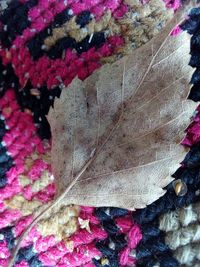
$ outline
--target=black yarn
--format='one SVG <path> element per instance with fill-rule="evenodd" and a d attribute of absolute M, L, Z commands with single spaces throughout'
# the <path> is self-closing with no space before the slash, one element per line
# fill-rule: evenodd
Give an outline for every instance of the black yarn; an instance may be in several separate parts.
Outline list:
<path fill-rule="evenodd" d="M 10 250 L 14 248 L 15 242 L 15 238 L 13 232 L 13 227 L 9 226 L 0 230 L 0 235 L 4 235 L 2 236 L 4 237 L 2 241 L 5 240 L 8 248 Z M 1 244 L 1 239 L 0 242 Z"/>
<path fill-rule="evenodd" d="M 191 47 L 192 53 L 197 52 L 199 52 L 200 46 L 200 30 L 197 30 L 193 36 L 191 38 Z"/>
<path fill-rule="evenodd" d="M 38 45 L 38 43 L 34 43 L 34 45 L 29 43 L 28 47 L 30 52 L 34 59 L 36 59 L 41 56 L 46 55 L 50 58 L 53 59 L 61 58 L 63 54 L 63 51 L 69 48 L 74 49 L 80 54 L 84 52 L 86 52 L 91 48 L 93 47 L 98 48 L 102 46 L 105 41 L 105 37 L 104 32 L 96 32 L 98 33 L 94 33 L 92 38 L 90 42 L 89 43 L 90 37 L 90 36 L 85 37 L 82 41 L 78 42 L 77 43 L 75 39 L 71 37 L 66 37 L 62 38 L 56 42 L 56 43 L 52 48 L 47 51 L 46 51 L 42 49 L 42 44 Z"/>
<path fill-rule="evenodd" d="M 29 246 L 21 248 L 20 249 L 16 257 L 16 263 L 18 263 L 24 260 L 29 262 L 32 258 L 36 256 L 36 254 L 33 249 L 33 247 L 34 246 L 30 245 Z"/>
<path fill-rule="evenodd" d="M 200 82 L 200 68 L 197 68 L 193 74 L 192 76 L 191 83 L 191 84 L 195 84 L 194 85 Z"/>
<path fill-rule="evenodd" d="M 79 26 L 80 25 L 81 28 L 87 25 L 90 21 L 92 19 L 91 14 L 89 10 L 86 10 L 82 12 L 78 15 L 77 14 L 76 22 Z"/>
<path fill-rule="evenodd" d="M 190 150 L 185 157 L 182 163 L 185 164 L 183 165 L 189 168 L 199 168 L 200 166 L 200 143 L 196 143 L 198 144 L 192 146 Z"/>
<path fill-rule="evenodd" d="M 138 246 L 136 250 L 137 252 L 137 266 L 141 267 L 144 266 L 152 267 L 156 265 L 158 262 L 160 267 L 169 267 L 167 266 L 175 267 L 179 266 L 178 262 L 175 258 L 174 260 L 172 253 L 169 248 L 165 243 L 165 242 L 164 238 L 157 237 L 152 239 L 148 240 L 148 244 L 141 242 Z"/>
<path fill-rule="evenodd" d="M 75 48 L 80 55 L 83 51 L 84 52 L 88 51 L 91 48 L 93 47 L 98 48 L 102 46 L 106 39 L 105 40 L 105 36 L 104 32 L 97 32 L 95 33 L 94 33 L 92 38 L 90 42 L 89 43 L 90 36 L 88 36 L 81 41 L 82 42 L 77 43 L 77 44 Z"/>
<path fill-rule="evenodd" d="M 169 247 L 165 244 L 163 237 L 157 236 L 157 237 L 150 239 L 149 239 L 147 243 L 142 240 L 137 248 L 137 259 L 140 259 L 146 257 L 154 257 L 158 258 L 158 256 L 163 254 L 164 253 L 169 253 L 170 251 Z"/>
<path fill-rule="evenodd" d="M 38 255 L 34 250 L 32 245 L 30 245 L 28 246 L 23 248 L 19 248 L 21 249 L 19 250 L 17 255 L 16 258 L 15 262 L 18 263 L 19 263 L 24 260 L 27 262 L 30 267 L 43 267 L 43 265 L 40 260 L 39 261 Z"/>
<path fill-rule="evenodd" d="M 107 232 L 112 235 L 115 234 L 117 234 L 119 230 L 119 229 L 116 225 L 114 221 L 111 219 L 110 220 L 102 221 L 102 225 L 106 232 Z"/>
<path fill-rule="evenodd" d="M 119 217 L 123 217 L 127 215 L 128 215 L 128 210 L 120 208 L 110 208 L 110 215 L 112 218 Z"/>
<path fill-rule="evenodd" d="M 141 226 L 141 228 L 143 235 L 143 239 L 142 237 L 143 242 L 147 242 L 149 240 L 153 238 L 156 238 L 158 236 L 162 236 L 163 234 L 163 232 L 159 229 L 157 221 L 155 222 L 153 222 L 150 226 L 148 223 Z"/>
<path fill-rule="evenodd" d="M 6 149 L 3 145 L 2 142 L 3 137 L 6 132 L 6 126 L 4 120 L 3 121 L 0 117 L 0 188 L 2 188 L 6 186 L 7 182 L 6 174 L 9 169 L 13 166 L 13 159 L 7 154 L 7 150 Z"/>
<path fill-rule="evenodd" d="M 191 34 L 195 34 L 196 31 L 199 30 L 200 24 L 200 8 L 194 8 L 190 11 L 189 15 L 190 19 L 186 20 L 182 25 L 180 25 L 182 29 L 187 31 L 187 32 Z"/>
<path fill-rule="evenodd" d="M 192 87 L 188 96 L 188 99 L 190 99 L 196 102 L 200 101 L 200 83 L 195 84 L 193 87 Z"/>
<path fill-rule="evenodd" d="M 38 255 L 35 255 L 35 256 L 31 258 L 28 262 L 29 267 L 43 267 L 43 265 L 41 261 L 39 260 Z"/>
<path fill-rule="evenodd" d="M 189 64 L 191 66 L 195 68 L 196 67 L 200 67 L 200 65 L 199 52 L 198 51 L 194 51 L 193 53 L 192 51 L 191 58 Z"/>
<path fill-rule="evenodd" d="M 73 49 L 74 48 L 76 47 L 76 40 L 73 38 L 69 37 L 65 37 L 57 41 L 55 45 L 49 50 L 45 52 L 45 50 L 43 54 L 45 54 L 52 59 L 61 58 L 64 50 L 65 50 L 69 48 Z"/>
<path fill-rule="evenodd" d="M 0 164 L 8 162 L 10 157 L 9 156 L 7 153 L 7 152 L 6 148 L 1 144 L 3 143 L 0 143 Z M 1 124 L 0 122 L 0 126 L 1 128 Z"/>
<path fill-rule="evenodd" d="M 5 123 L 3 119 L 0 118 L 0 142 L 2 142 L 3 136 L 5 135 L 6 131 Z M 1 148 L 2 148 L 2 144 L 1 143 Z"/>
<path fill-rule="evenodd" d="M 119 252 L 120 251 L 127 245 L 127 242 L 125 238 L 126 238 L 125 234 L 119 234 L 115 235 L 111 235 L 110 237 L 110 241 L 114 243 L 115 247 L 115 250 Z"/>
<path fill-rule="evenodd" d="M 19 81 L 17 77 L 14 72 L 13 68 L 12 68 L 11 64 L 9 64 L 5 67 L 2 63 L 1 59 L 0 62 L 0 97 L 3 97 L 4 94 L 7 89 L 14 88 L 16 90 L 18 90 L 19 86 Z"/>
<path fill-rule="evenodd" d="M 95 213 L 98 218 L 103 222 L 104 221 L 110 220 L 110 212 L 108 215 L 106 212 L 107 208 L 96 208 Z"/>
<path fill-rule="evenodd" d="M 109 260 L 109 264 L 108 267 L 119 267 L 119 263 L 118 256 L 119 251 L 109 248 L 109 239 L 105 239 L 107 240 L 100 241 L 96 243 L 96 246 L 103 255 L 105 257 Z M 98 266 L 97 264 L 96 266 Z"/>
<path fill-rule="evenodd" d="M 51 29 L 51 32 L 53 28 L 62 26 L 65 23 L 73 16 L 71 15 L 70 14 L 70 9 L 68 8 L 64 10 L 60 13 L 55 16 L 54 20 L 50 25 L 48 28 Z"/>
<path fill-rule="evenodd" d="M 158 262 L 159 262 L 159 266 L 162 267 L 178 267 L 179 265 L 179 264 L 176 259 L 175 259 L 170 256 L 165 254 L 164 258 L 163 259 L 159 258 L 149 258 L 144 260 L 146 261 L 142 261 L 138 260 L 136 266 L 141 267 L 155 267 Z"/>
<path fill-rule="evenodd" d="M 104 266 L 113 267 L 118 267 L 119 265 L 119 261 L 118 256 L 120 251 L 127 245 L 127 241 L 124 234 L 121 234 L 119 229 L 115 222 L 115 218 L 118 217 L 123 217 L 127 215 L 128 211 L 124 209 L 112 208 L 102 207 L 104 208 L 97 208 L 95 211 L 96 216 L 99 218 L 102 225 L 104 229 L 108 234 L 109 237 L 106 240 L 100 241 L 96 244 L 97 248 L 100 250 L 104 257 L 105 257 L 109 260 L 109 264 Z M 93 259 L 94 264 L 98 267 L 98 266 L 102 266 L 100 260 Z M 114 247 L 113 250 L 110 246 L 111 242 L 112 243 Z"/>
<path fill-rule="evenodd" d="M 28 19 L 28 12 L 30 8 L 36 5 L 37 5 L 38 1 L 36 0 L 31 0 L 24 3 L 22 3 L 19 1 L 11 1 L 8 8 L 6 9 L 0 17 L 0 22 L 2 22 L 3 26 L 0 32 L 0 40 L 4 46 L 9 47 L 11 46 L 12 42 L 17 36 L 22 34 L 23 30 L 27 28 L 30 24 L 31 23 Z"/>
<path fill-rule="evenodd" d="M 94 33 L 92 38 L 90 41 L 90 36 L 88 36 L 78 43 L 74 38 L 70 37 L 65 37 L 58 40 L 54 46 L 47 51 L 44 48 L 44 40 L 48 37 L 52 35 L 53 29 L 61 26 L 68 21 L 72 16 L 70 12 L 70 9 L 66 9 L 55 17 L 53 22 L 46 28 L 29 40 L 27 44 L 30 53 L 34 60 L 36 60 L 42 56 L 45 55 L 49 56 L 52 59 L 61 58 L 64 50 L 68 48 L 74 49 L 80 54 L 87 51 L 92 47 L 96 47 L 97 48 L 101 46 L 105 41 L 105 37 L 104 32 L 98 32 Z M 80 26 L 80 27 L 84 27 L 91 19 L 91 15 L 89 11 L 84 11 L 77 16 L 76 21 Z"/>
<path fill-rule="evenodd" d="M 28 82 L 24 89 L 21 91 L 17 91 L 16 94 L 18 102 L 22 109 L 23 110 L 27 108 L 31 110 L 33 113 L 34 122 L 36 123 L 38 131 L 39 136 L 43 139 L 49 139 L 51 136 L 50 127 L 46 117 L 47 113 L 48 114 L 50 107 L 54 105 L 53 104 L 55 97 L 60 97 L 61 92 L 61 88 L 57 87 L 51 90 L 48 90 L 46 86 L 44 86 L 40 88 L 38 88 L 38 90 L 40 94 L 38 97 L 34 95 L 31 94 L 32 85 Z"/>

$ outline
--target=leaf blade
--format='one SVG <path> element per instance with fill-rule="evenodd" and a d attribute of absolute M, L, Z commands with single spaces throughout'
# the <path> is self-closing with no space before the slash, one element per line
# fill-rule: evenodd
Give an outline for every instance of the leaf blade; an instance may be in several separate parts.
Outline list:
<path fill-rule="evenodd" d="M 123 58 L 111 66 L 107 64 L 86 80 L 82 82 L 76 79 L 68 89 L 63 92 L 63 106 L 72 99 L 72 94 L 76 95 L 73 107 L 76 106 L 74 114 L 71 107 L 60 109 L 61 102 L 57 100 L 55 104 L 55 109 L 63 114 L 65 109 L 65 118 L 60 120 L 60 125 L 64 122 L 66 129 L 70 129 L 69 120 L 75 120 L 73 134 L 68 132 L 68 140 L 76 135 L 76 142 L 74 152 L 74 178 L 70 170 L 70 165 L 62 164 L 61 173 L 57 171 L 58 160 L 53 157 L 55 177 L 67 176 L 58 183 L 61 189 L 60 193 L 73 182 L 73 184 L 64 201 L 69 204 L 91 205 L 98 206 L 115 206 L 133 209 L 142 208 L 154 201 L 164 194 L 163 188 L 173 179 L 169 177 L 175 170 L 179 162 L 183 159 L 185 152 L 184 148 L 179 146 L 184 130 L 189 123 L 190 116 L 195 107 L 193 103 L 185 104 L 189 88 L 188 84 L 192 69 L 187 65 L 189 60 L 189 37 L 185 34 L 176 38 L 175 43 L 169 35 L 170 27 L 158 37 L 139 49 L 131 56 Z M 53 134 L 53 156 L 61 153 L 63 158 L 67 155 L 71 156 L 68 149 L 58 147 L 56 141 L 60 135 L 59 131 L 54 134 L 57 127 L 55 113 L 51 110 L 49 118 Z M 152 45 L 157 52 L 152 56 Z M 179 90 L 174 89 L 175 84 Z M 180 128 L 182 131 L 177 133 Z M 171 83 L 167 84 L 170 79 Z"/>

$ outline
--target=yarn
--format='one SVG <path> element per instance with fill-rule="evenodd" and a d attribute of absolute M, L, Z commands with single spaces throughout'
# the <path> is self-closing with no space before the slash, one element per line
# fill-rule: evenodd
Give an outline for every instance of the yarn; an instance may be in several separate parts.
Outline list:
<path fill-rule="evenodd" d="M 199 248 L 200 242 L 199 243 L 200 237 L 200 226 L 199 222 L 200 218 L 200 212 L 199 208 L 200 206 L 200 202 L 181 209 L 175 210 L 177 211 L 170 212 L 160 217 L 160 223 L 159 228 L 166 232 L 165 242 L 174 252 L 174 256 L 180 264 L 184 264 L 187 266 L 193 266 L 194 262 L 200 258 Z M 169 224 L 172 217 L 172 225 Z"/>

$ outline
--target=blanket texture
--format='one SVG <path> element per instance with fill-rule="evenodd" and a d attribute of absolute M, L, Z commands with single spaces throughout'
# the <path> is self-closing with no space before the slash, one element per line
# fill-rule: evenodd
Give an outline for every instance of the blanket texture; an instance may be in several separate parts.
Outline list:
<path fill-rule="evenodd" d="M 83 80 L 91 74 L 104 63 L 112 62 L 136 48 L 144 44 L 159 32 L 174 15 L 182 3 L 178 0 L 151 0 L 147 1 L 131 0 L 4 0 L 0 2 L 0 198 L 0 266 L 6 266 L 18 239 L 33 219 L 32 215 L 39 207 L 48 203 L 55 195 L 54 179 L 51 171 L 50 146 L 51 132 L 46 117 L 55 97 L 59 97 L 62 89 L 61 82 L 66 86 L 77 76 Z M 73 206 L 64 206 L 51 217 L 39 221 L 23 241 L 15 261 L 15 267 L 65 267 L 70 266 L 95 267 L 171 267 L 184 266 L 200 267 L 200 116 L 198 108 L 194 114 L 193 122 L 187 130 L 187 135 L 183 143 L 191 149 L 180 167 L 174 175 L 175 181 L 166 188 L 167 192 L 164 196 L 146 208 L 135 212 L 114 208 L 97 208 Z M 189 98 L 195 101 L 200 101 L 200 8 L 194 8 L 190 13 L 187 19 L 176 31 L 187 30 L 191 36 L 191 56 L 190 65 L 196 69 L 191 81 L 193 85 Z M 183 186 L 181 193 L 176 190 L 176 184 Z"/>

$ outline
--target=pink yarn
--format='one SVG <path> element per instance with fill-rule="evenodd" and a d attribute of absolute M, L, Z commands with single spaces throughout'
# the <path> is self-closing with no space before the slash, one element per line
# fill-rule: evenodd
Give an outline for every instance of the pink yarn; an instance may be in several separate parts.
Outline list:
<path fill-rule="evenodd" d="M 115 221 L 117 225 L 120 229 L 121 232 L 127 234 L 130 230 L 133 224 L 132 218 L 130 217 L 120 217 L 116 219 L 115 220 Z"/>
<path fill-rule="evenodd" d="M 195 144 L 200 141 L 200 105 L 199 105 L 196 110 L 194 114 L 192 123 L 190 125 L 186 130 L 186 135 L 183 141 L 182 140 L 182 144 L 190 147 L 191 146 Z"/>
<path fill-rule="evenodd" d="M 34 245 L 34 249 L 39 253 L 47 251 L 50 247 L 52 247 L 56 245 L 56 241 L 54 236 L 52 235 L 50 236 L 44 237 L 40 236 L 37 241 L 36 241 Z"/>
<path fill-rule="evenodd" d="M 135 266 L 136 259 L 132 256 L 130 256 L 131 251 L 136 247 L 142 238 L 142 233 L 138 225 L 133 222 L 131 217 L 127 216 L 128 217 L 117 218 L 115 221 L 118 226 L 119 227 L 121 232 L 126 234 L 128 239 L 127 241 L 128 241 L 127 247 L 124 248 L 120 254 L 120 264 L 123 266 Z"/>
<path fill-rule="evenodd" d="M 0 213 L 0 229 L 1 229 L 7 226 L 12 224 L 13 223 L 22 216 L 21 212 L 18 210 L 10 209 L 5 210 L 3 213 Z"/>
<path fill-rule="evenodd" d="M 90 233 L 86 230 L 80 230 L 71 237 L 71 239 L 74 243 L 74 247 L 77 247 L 81 245 L 86 244 L 92 243 L 95 239 L 98 240 L 102 240 L 106 238 L 107 237 L 107 233 L 99 226 L 92 226 L 90 227 L 91 231 Z"/>
<path fill-rule="evenodd" d="M 133 226 L 128 234 L 129 243 L 129 247 L 132 249 L 136 247 L 139 242 L 142 238 L 142 233 L 138 225 L 134 224 L 136 225 L 133 225 Z"/>
<path fill-rule="evenodd" d="M 68 253 L 69 251 L 64 242 L 62 242 L 64 241 L 60 242 L 54 246 L 49 248 L 48 250 L 43 253 L 43 252 L 39 254 L 39 258 L 42 263 L 46 266 L 55 266 L 60 259 L 63 258 L 67 251 Z"/>
<path fill-rule="evenodd" d="M 94 212 L 94 208 L 92 207 L 83 207 L 82 205 L 81 210 L 79 216 L 84 220 L 89 220 L 90 222 L 90 224 L 94 225 L 98 225 L 100 223 L 98 218 L 95 216 L 93 212 Z"/>
<path fill-rule="evenodd" d="M 87 264 L 86 263 L 84 267 L 96 267 L 96 265 L 92 263 L 87 263 Z M 59 267 L 62 267 L 61 265 L 58 265 Z M 64 267 L 64 266 L 63 267 Z"/>
<path fill-rule="evenodd" d="M 24 172 L 24 168 L 23 161 L 21 160 L 17 161 L 19 160 L 15 160 L 16 166 L 12 167 L 8 172 L 7 170 L 7 177 L 8 185 L 10 185 L 14 183 L 14 179 L 16 184 L 18 181 L 18 179 L 16 183 L 16 177 L 17 179 L 18 175 L 22 174 Z"/>
<path fill-rule="evenodd" d="M 176 10 L 181 7 L 181 1 L 179 0 L 164 0 L 165 4 L 166 2 L 166 7 L 169 8 L 174 8 L 172 9 Z"/>
<path fill-rule="evenodd" d="M 125 15 L 124 14 L 128 12 L 128 6 L 125 4 L 121 4 L 120 7 L 115 10 L 113 14 L 113 17 L 117 19 L 120 18 L 121 18 Z"/>
<path fill-rule="evenodd" d="M 6 199 L 8 199 L 19 193 L 21 190 L 21 186 L 20 186 L 17 178 L 12 181 L 12 184 L 8 184 L 3 188 L 0 189 L 0 201 L 2 201 Z"/>
<path fill-rule="evenodd" d="M 4 203 L 2 202 L 0 202 L 0 213 L 2 213 L 5 209 L 6 211 L 6 207 Z"/>
<path fill-rule="evenodd" d="M 31 169 L 28 173 L 29 178 L 33 181 L 38 180 L 44 170 L 46 170 L 51 167 L 45 162 L 40 159 L 37 160 L 36 161 L 35 159 L 34 164 Z"/>
<path fill-rule="evenodd" d="M 182 31 L 182 30 L 178 24 L 172 31 L 171 34 L 172 36 L 176 36 L 180 34 Z"/>
<path fill-rule="evenodd" d="M 16 237 L 20 236 L 23 232 L 28 226 L 32 221 L 32 216 L 30 215 L 31 216 L 27 216 L 22 218 L 16 223 L 14 232 Z"/>
<path fill-rule="evenodd" d="M 41 201 L 42 203 L 46 203 L 51 200 L 52 200 L 56 193 L 56 188 L 55 184 L 52 183 L 52 184 L 47 185 L 46 187 L 35 194 L 34 197 L 35 199 Z"/>
<path fill-rule="evenodd" d="M 15 267 L 29 267 L 29 264 L 27 262 L 23 261 L 19 262 L 21 263 L 15 264 Z"/>
<path fill-rule="evenodd" d="M 5 242 L 4 240 L 0 242 L 0 257 L 1 259 L 5 259 L 9 258 L 10 254 L 9 249 L 7 247 L 6 240 Z"/>
<path fill-rule="evenodd" d="M 92 258 L 96 257 L 101 255 L 100 251 L 96 248 L 95 244 L 88 244 L 90 245 L 85 245 L 81 246 L 76 250 L 73 251 L 73 253 L 68 253 L 63 256 L 60 261 L 59 264 L 66 264 L 66 266 L 74 267 L 83 265 L 83 266 L 87 263 L 91 262 Z"/>
<path fill-rule="evenodd" d="M 23 239 L 21 246 L 22 247 L 26 247 L 33 244 L 35 242 L 36 242 L 37 239 L 41 236 L 37 229 L 34 227 L 33 227 L 28 234 L 25 239 Z"/>

